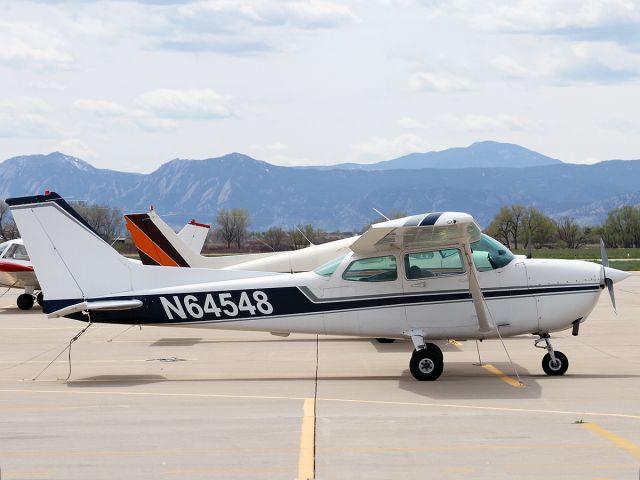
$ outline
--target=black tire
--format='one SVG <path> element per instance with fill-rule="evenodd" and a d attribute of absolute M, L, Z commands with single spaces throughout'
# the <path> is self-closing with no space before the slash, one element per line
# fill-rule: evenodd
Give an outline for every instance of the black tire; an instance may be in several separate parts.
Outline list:
<path fill-rule="evenodd" d="M 554 376 L 559 376 L 564 374 L 568 370 L 569 364 L 568 358 L 561 352 L 555 350 L 554 354 L 556 359 L 556 365 L 552 360 L 551 356 L 548 352 L 543 358 L 542 363 L 542 367 L 544 371 L 547 375 Z"/>
<path fill-rule="evenodd" d="M 22 294 L 17 297 L 17 306 L 22 310 L 28 310 L 32 308 L 34 304 L 34 300 L 33 295 L 25 293 Z"/>
<path fill-rule="evenodd" d="M 36 297 L 36 299 L 37 303 L 41 306 L 43 306 L 43 301 L 44 301 L 43 297 L 43 293 L 41 292 L 39 292 Z"/>
<path fill-rule="evenodd" d="M 378 343 L 385 344 L 390 343 L 394 343 L 396 339 L 388 338 L 376 338 L 376 340 Z"/>
<path fill-rule="evenodd" d="M 439 378 L 443 371 L 443 357 L 442 352 L 437 345 L 427 343 L 427 348 L 420 350 L 416 350 L 415 349 L 410 361 L 410 370 L 415 379 L 421 381 L 433 381 Z"/>

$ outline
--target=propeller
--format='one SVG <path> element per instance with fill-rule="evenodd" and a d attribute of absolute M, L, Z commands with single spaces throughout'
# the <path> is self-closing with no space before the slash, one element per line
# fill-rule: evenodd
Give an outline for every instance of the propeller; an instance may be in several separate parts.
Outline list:
<path fill-rule="evenodd" d="M 613 283 L 614 283 L 612 279 L 606 276 L 609 265 L 608 255 L 603 238 L 601 238 L 600 243 L 601 257 L 603 274 L 604 281 L 609 293 L 615 313 L 617 313 Z"/>
<path fill-rule="evenodd" d="M 528 237 L 527 249 L 527 253 L 526 257 L 529 259 L 533 258 L 532 257 L 532 241 L 530 233 Z"/>

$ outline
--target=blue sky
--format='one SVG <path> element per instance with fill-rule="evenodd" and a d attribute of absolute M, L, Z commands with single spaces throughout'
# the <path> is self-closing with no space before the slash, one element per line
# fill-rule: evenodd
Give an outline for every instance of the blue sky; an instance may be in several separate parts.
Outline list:
<path fill-rule="evenodd" d="M 454 1 L 400 0 L 284 0 L 112 1 L 106 0 L 0 1 L 0 158 L 58 150 L 85 159 L 98 167 L 147 172 L 172 158 L 206 158 L 237 151 L 280 165 L 380 161 L 415 151 L 439 150 L 487 139 L 516 143 L 566 161 L 585 163 L 614 158 L 640 158 L 640 2 L 618 0 Z"/>

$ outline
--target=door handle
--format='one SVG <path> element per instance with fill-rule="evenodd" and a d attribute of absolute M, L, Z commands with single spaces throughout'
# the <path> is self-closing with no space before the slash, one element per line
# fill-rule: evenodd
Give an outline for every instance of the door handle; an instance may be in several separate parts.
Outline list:
<path fill-rule="evenodd" d="M 415 282 L 410 285 L 413 287 L 425 287 L 426 285 L 426 281 L 422 280 L 422 281 Z"/>

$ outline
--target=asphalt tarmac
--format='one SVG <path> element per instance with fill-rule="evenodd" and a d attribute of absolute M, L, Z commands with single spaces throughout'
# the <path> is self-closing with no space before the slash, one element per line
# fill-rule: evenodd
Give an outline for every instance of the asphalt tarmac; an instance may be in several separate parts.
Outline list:
<path fill-rule="evenodd" d="M 554 336 L 554 347 L 569 356 L 570 370 L 562 377 L 546 377 L 540 363 L 545 350 L 533 348 L 533 337 L 504 340 L 513 364 L 498 340 L 479 343 L 481 366 L 475 341 L 448 345 L 444 355 L 445 371 L 437 382 L 416 382 L 408 372 L 411 342 L 381 344 L 365 339 L 298 335 L 282 338 L 260 333 L 244 333 L 199 329 L 94 325 L 72 345 L 70 373 L 67 352 L 46 368 L 84 324 L 64 319 L 48 320 L 38 307 L 25 313 L 16 309 L 14 293 L 0 297 L 0 479 L 299 479 L 401 479 L 406 478 L 467 479 L 640 479 L 640 273 L 617 285 L 618 317 L 614 313 L 606 292 L 576 338 L 567 331 Z"/>

